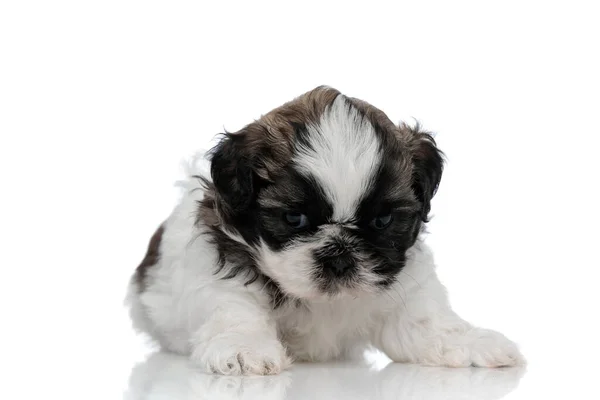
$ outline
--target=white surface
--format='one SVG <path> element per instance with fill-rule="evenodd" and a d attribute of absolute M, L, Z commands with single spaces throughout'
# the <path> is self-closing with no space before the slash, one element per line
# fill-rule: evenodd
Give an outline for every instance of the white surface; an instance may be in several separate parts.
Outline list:
<path fill-rule="evenodd" d="M 502 2 L 492 6 L 483 2 L 424 2 L 397 8 L 371 3 L 258 6 L 256 2 L 235 5 L 228 2 L 71 1 L 35 2 L 25 0 L 0 3 L 0 140 L 2 287 L 0 291 L 1 398 L 114 399 L 125 393 L 132 398 L 328 398 L 477 399 L 598 398 L 599 342 L 598 174 L 600 66 L 597 49 L 597 13 L 588 2 Z M 529 363 L 525 376 L 514 370 L 439 370 L 393 364 L 377 372 L 360 366 L 297 366 L 283 376 L 265 379 L 206 377 L 187 368 L 183 360 L 159 355 L 142 364 L 149 350 L 132 333 L 121 303 L 127 279 L 142 256 L 149 236 L 173 205 L 180 158 L 207 144 L 224 126 L 231 131 L 292 97 L 324 82 L 382 108 L 394 120 L 417 118 L 436 136 L 449 161 L 433 209 L 429 240 L 436 251 L 440 275 L 458 312 L 475 324 L 496 329 L 520 343 Z"/>
<path fill-rule="evenodd" d="M 384 367 L 371 367 L 359 365 L 339 364 L 300 364 L 281 375 L 269 377 L 217 377 L 200 373 L 191 368 L 180 357 L 158 353 L 133 369 L 125 399 L 210 398 L 258 399 L 278 400 L 283 399 L 411 399 L 415 398 L 432 399 L 498 399 L 515 389 L 523 372 L 516 369 L 498 369 L 494 370 L 429 368 L 392 363 Z"/>

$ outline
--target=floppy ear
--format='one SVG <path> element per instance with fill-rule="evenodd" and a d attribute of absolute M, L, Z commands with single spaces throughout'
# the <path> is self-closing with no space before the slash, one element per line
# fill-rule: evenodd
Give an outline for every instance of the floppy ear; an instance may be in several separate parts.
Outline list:
<path fill-rule="evenodd" d="M 218 204 L 222 212 L 227 216 L 234 217 L 241 214 L 247 210 L 253 200 L 254 194 L 254 184 L 253 157 L 246 143 L 246 134 L 243 130 L 237 133 L 226 133 L 222 139 L 212 151 L 211 164 L 211 175 L 217 194 Z"/>
<path fill-rule="evenodd" d="M 426 132 L 421 132 L 418 125 L 414 128 L 410 128 L 412 135 L 410 145 L 413 162 L 413 178 L 412 185 L 418 199 L 422 203 L 421 218 L 424 222 L 428 222 L 428 217 L 431 207 L 430 203 L 438 188 L 441 178 L 443 170 L 443 153 L 437 148 L 436 143 L 432 135 Z"/>

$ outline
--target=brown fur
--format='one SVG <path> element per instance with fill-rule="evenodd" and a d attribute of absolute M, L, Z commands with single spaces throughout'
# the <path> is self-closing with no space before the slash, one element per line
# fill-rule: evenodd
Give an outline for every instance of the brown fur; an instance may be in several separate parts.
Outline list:
<path fill-rule="evenodd" d="M 155 232 L 151 238 L 148 245 L 146 254 L 142 261 L 137 268 L 135 274 L 135 279 L 138 285 L 139 292 L 142 292 L 145 288 L 145 284 L 148 269 L 157 264 L 160 258 L 160 246 L 162 238 L 164 231 L 164 227 L 161 225 Z"/>
<path fill-rule="evenodd" d="M 264 115 L 235 134 L 245 135 L 245 149 L 252 157 L 261 154 L 261 164 L 255 171 L 262 178 L 272 182 L 278 170 L 288 163 L 292 156 L 292 149 L 297 127 L 312 123 L 316 124 L 327 107 L 331 105 L 340 92 L 334 89 L 324 86 L 320 86 L 278 107 Z"/>

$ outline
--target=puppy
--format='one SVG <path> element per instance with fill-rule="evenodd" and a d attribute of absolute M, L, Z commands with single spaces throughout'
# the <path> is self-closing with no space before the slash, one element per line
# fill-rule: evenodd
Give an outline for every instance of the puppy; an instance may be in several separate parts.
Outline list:
<path fill-rule="evenodd" d="M 420 237 L 430 211 L 430 204 L 442 176 L 443 158 L 431 135 L 403 124 L 395 126 L 382 111 L 363 101 L 346 96 L 329 87 L 319 87 L 275 109 L 236 133 L 227 133 L 209 154 L 210 167 L 193 162 L 179 204 L 153 235 L 146 254 L 131 280 L 128 298 L 134 326 L 158 341 L 163 348 L 186 355 L 208 372 L 230 375 L 255 375 L 278 374 L 294 360 L 324 361 L 358 356 L 369 348 L 379 349 L 396 362 L 455 367 L 495 367 L 521 365 L 524 361 L 516 345 L 500 333 L 472 326 L 451 310 L 445 289 L 436 276 L 433 256 Z"/>

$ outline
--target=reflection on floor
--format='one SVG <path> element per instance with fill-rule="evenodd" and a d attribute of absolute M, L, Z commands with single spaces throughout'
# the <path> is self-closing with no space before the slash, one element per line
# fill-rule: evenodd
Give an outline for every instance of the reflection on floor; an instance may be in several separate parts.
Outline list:
<path fill-rule="evenodd" d="M 125 396 L 125 400 L 152 399 L 252 399 L 269 400 L 292 399 L 423 399 L 431 400 L 474 399 L 480 400 L 499 399 L 515 389 L 524 373 L 524 369 L 518 368 L 494 369 L 471 368 L 449 369 L 390 363 L 382 367 L 363 363 L 297 364 L 281 375 L 265 377 L 230 377 L 204 374 L 189 364 L 185 358 L 168 353 L 154 353 L 146 360 L 133 368 Z"/>

